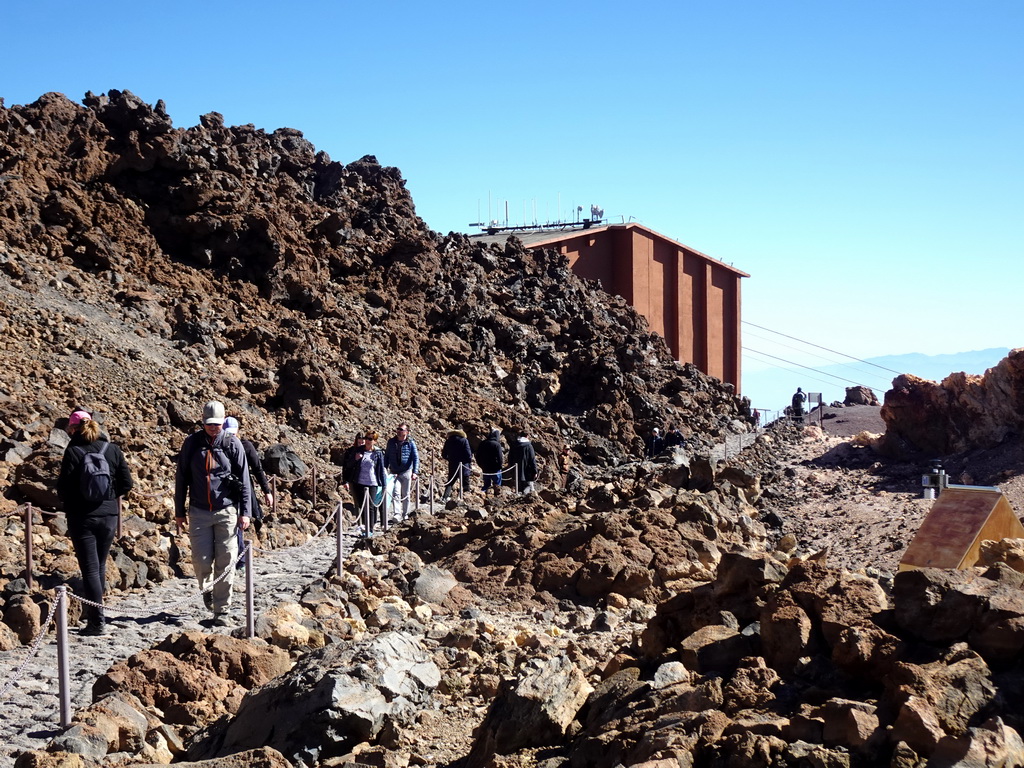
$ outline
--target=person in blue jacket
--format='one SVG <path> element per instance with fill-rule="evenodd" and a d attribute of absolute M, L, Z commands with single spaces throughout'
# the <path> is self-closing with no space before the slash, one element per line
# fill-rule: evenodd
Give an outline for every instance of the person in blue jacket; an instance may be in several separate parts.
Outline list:
<path fill-rule="evenodd" d="M 384 453 L 385 467 L 388 474 L 388 486 L 391 491 L 390 498 L 392 513 L 396 520 L 406 520 L 409 516 L 410 505 L 413 486 L 419 472 L 419 456 L 415 441 L 411 438 L 409 424 L 404 422 L 398 425 L 395 435 L 388 440 Z M 399 501 L 402 505 L 399 513 Z"/>

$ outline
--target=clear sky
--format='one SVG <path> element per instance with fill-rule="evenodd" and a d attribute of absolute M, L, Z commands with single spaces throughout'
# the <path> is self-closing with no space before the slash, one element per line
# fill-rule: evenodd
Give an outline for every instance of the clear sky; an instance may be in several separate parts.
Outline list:
<path fill-rule="evenodd" d="M 313 0 L 288 4 L 263 0 L 161 3 L 10 1 L 0 4 L 0 94 L 9 106 L 28 103 L 53 90 L 80 102 L 86 91 L 130 90 L 149 104 L 163 98 L 176 126 L 193 126 L 201 114 L 217 110 L 231 124 L 297 128 L 335 160 L 348 163 L 368 153 L 402 171 L 421 217 L 436 231 L 473 231 L 468 223 L 503 216 L 507 200 L 510 223 L 570 219 L 578 206 L 600 205 L 611 222 L 635 220 L 752 275 L 742 283 L 744 320 L 859 357 L 1024 346 L 1020 308 L 1024 268 L 1024 1 L 809 1 L 535 2 L 499 3 Z M 793 359 L 795 350 L 772 346 L 774 335 L 754 329 L 744 344 L 761 352 Z M 748 371 L 765 364 L 753 353 L 743 360 Z"/>

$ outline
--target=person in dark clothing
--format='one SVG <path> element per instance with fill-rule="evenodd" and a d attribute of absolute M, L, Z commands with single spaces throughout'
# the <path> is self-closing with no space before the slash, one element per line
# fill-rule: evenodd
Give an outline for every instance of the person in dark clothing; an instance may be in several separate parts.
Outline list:
<path fill-rule="evenodd" d="M 460 430 L 450 430 L 442 449 L 441 458 L 447 462 L 448 473 L 441 502 L 447 501 L 457 483 L 461 482 L 461 488 L 466 489 L 468 486 L 473 456 L 472 450 L 464 431 Z"/>
<path fill-rule="evenodd" d="M 259 484 L 264 500 L 269 508 L 273 503 L 272 489 L 262 465 L 262 461 L 258 450 L 254 443 L 247 439 L 239 438 L 242 445 L 250 472 L 250 479 Z M 254 487 L 251 496 L 251 523 L 257 535 L 262 529 L 264 515 L 260 500 L 260 495 L 256 493 Z M 240 425 L 239 420 L 235 417 L 226 417 L 223 426 L 223 430 L 226 435 L 238 436 Z M 244 546 L 244 534 L 240 527 L 237 531 L 238 548 L 240 553 Z M 236 567 L 240 569 L 246 566 L 243 558 L 237 561 Z"/>
<path fill-rule="evenodd" d="M 502 482 L 502 470 L 504 463 L 504 451 L 500 441 L 501 433 L 500 429 L 492 429 L 488 437 L 480 443 L 475 454 L 475 458 L 483 473 L 483 491 L 485 495 L 488 489 L 493 486 L 495 495 L 499 493 Z"/>
<path fill-rule="evenodd" d="M 664 439 L 664 449 L 670 449 L 679 446 L 683 448 L 687 448 L 687 442 L 679 429 L 673 425 L 670 425 Z"/>
<path fill-rule="evenodd" d="M 791 399 L 792 416 L 792 420 L 798 423 L 803 423 L 804 411 L 804 404 L 806 400 L 806 395 L 799 386 Z"/>
<path fill-rule="evenodd" d="M 383 451 L 374 447 L 374 442 L 378 436 L 374 430 L 367 429 L 362 436 L 362 445 L 353 446 L 351 452 L 347 452 L 342 477 L 344 485 L 350 488 L 357 511 L 366 515 L 363 532 L 365 536 L 371 536 L 378 523 L 383 521 L 384 496 L 383 491 L 386 479 Z"/>
<path fill-rule="evenodd" d="M 210 401 L 203 408 L 203 429 L 187 436 L 179 453 L 175 483 L 175 522 L 179 533 L 187 530 L 191 543 L 193 568 L 205 603 L 213 611 L 213 626 L 230 626 L 228 611 L 231 603 L 235 570 L 232 566 L 238 558 L 237 529 L 246 530 L 250 523 L 252 489 L 245 452 L 238 438 L 223 432 L 225 418 L 224 405 L 218 401 Z"/>
<path fill-rule="evenodd" d="M 654 428 L 646 445 L 646 457 L 650 459 L 660 455 L 664 448 L 664 441 L 658 428 Z"/>
<path fill-rule="evenodd" d="M 133 481 L 129 468 L 120 448 L 101 435 L 98 423 L 85 410 L 76 410 L 69 416 L 67 430 L 72 438 L 64 453 L 56 487 L 58 496 L 62 500 L 67 519 L 68 530 L 82 574 L 83 598 L 102 606 L 105 589 L 106 562 L 116 532 L 118 513 L 118 498 L 127 494 L 133 488 Z M 109 489 L 105 498 L 98 500 L 86 498 L 81 486 L 82 464 L 86 454 L 102 451 L 110 470 Z M 83 609 L 86 625 L 80 632 L 85 635 L 101 635 L 107 633 L 103 608 L 85 604 Z"/>
<path fill-rule="evenodd" d="M 512 471 L 516 473 L 519 491 L 524 494 L 532 493 L 534 489 L 534 482 L 537 476 L 537 467 L 535 450 L 531 442 L 527 431 L 523 429 L 515 441 L 511 444 L 509 452 L 509 461 Z"/>
<path fill-rule="evenodd" d="M 273 506 L 274 501 L 271 484 L 263 467 L 258 447 L 251 440 L 244 438 L 239 438 L 246 456 L 251 479 L 261 488 L 263 501 L 269 508 Z M 257 533 L 261 531 L 264 514 L 259 495 L 254 493 L 251 499 L 251 508 L 253 525 Z M 240 424 L 236 417 L 227 417 L 224 422 L 224 432 L 229 435 L 239 436 Z"/>

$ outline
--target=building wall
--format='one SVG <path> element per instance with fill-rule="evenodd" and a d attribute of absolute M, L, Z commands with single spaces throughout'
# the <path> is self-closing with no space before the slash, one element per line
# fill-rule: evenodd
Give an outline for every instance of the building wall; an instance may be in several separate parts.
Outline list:
<path fill-rule="evenodd" d="M 568 257 L 570 266 L 578 276 L 599 281 L 605 290 L 623 297 L 646 318 L 652 330 L 662 335 L 678 360 L 692 363 L 703 371 L 739 388 L 741 379 L 740 281 L 745 274 L 642 227 L 627 225 L 582 232 L 544 246 L 555 248 Z"/>

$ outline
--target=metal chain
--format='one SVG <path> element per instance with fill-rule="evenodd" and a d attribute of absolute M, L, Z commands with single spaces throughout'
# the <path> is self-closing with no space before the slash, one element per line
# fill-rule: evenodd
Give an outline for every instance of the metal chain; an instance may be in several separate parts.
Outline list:
<path fill-rule="evenodd" d="M 168 612 L 172 609 L 179 607 L 193 601 L 204 593 L 212 591 L 213 587 L 229 576 L 245 555 L 251 545 L 248 541 L 241 552 L 226 570 L 204 589 L 192 593 L 181 599 L 156 609 L 143 610 L 104 604 L 94 602 L 71 592 L 71 597 L 84 605 L 88 605 L 114 614 L 129 615 L 140 617 L 148 617 L 157 612 Z"/>
<path fill-rule="evenodd" d="M 21 675 L 28 663 L 36 654 L 54 619 L 58 605 L 62 601 L 59 593 L 56 598 L 50 606 L 49 614 L 39 633 L 36 637 L 21 663 L 14 673 L 8 676 L 7 682 L 0 691 L 0 703 L 2 703 L 11 689 L 20 681 Z"/>
<path fill-rule="evenodd" d="M 323 525 L 312 537 L 302 544 L 279 548 L 271 550 L 265 549 L 255 544 L 250 542 L 250 546 L 254 547 L 254 551 L 265 553 L 286 551 L 292 549 L 300 550 L 309 547 L 324 533 L 331 522 L 337 514 L 338 509 L 341 505 L 340 501 L 339 503 L 328 517 Z"/>

